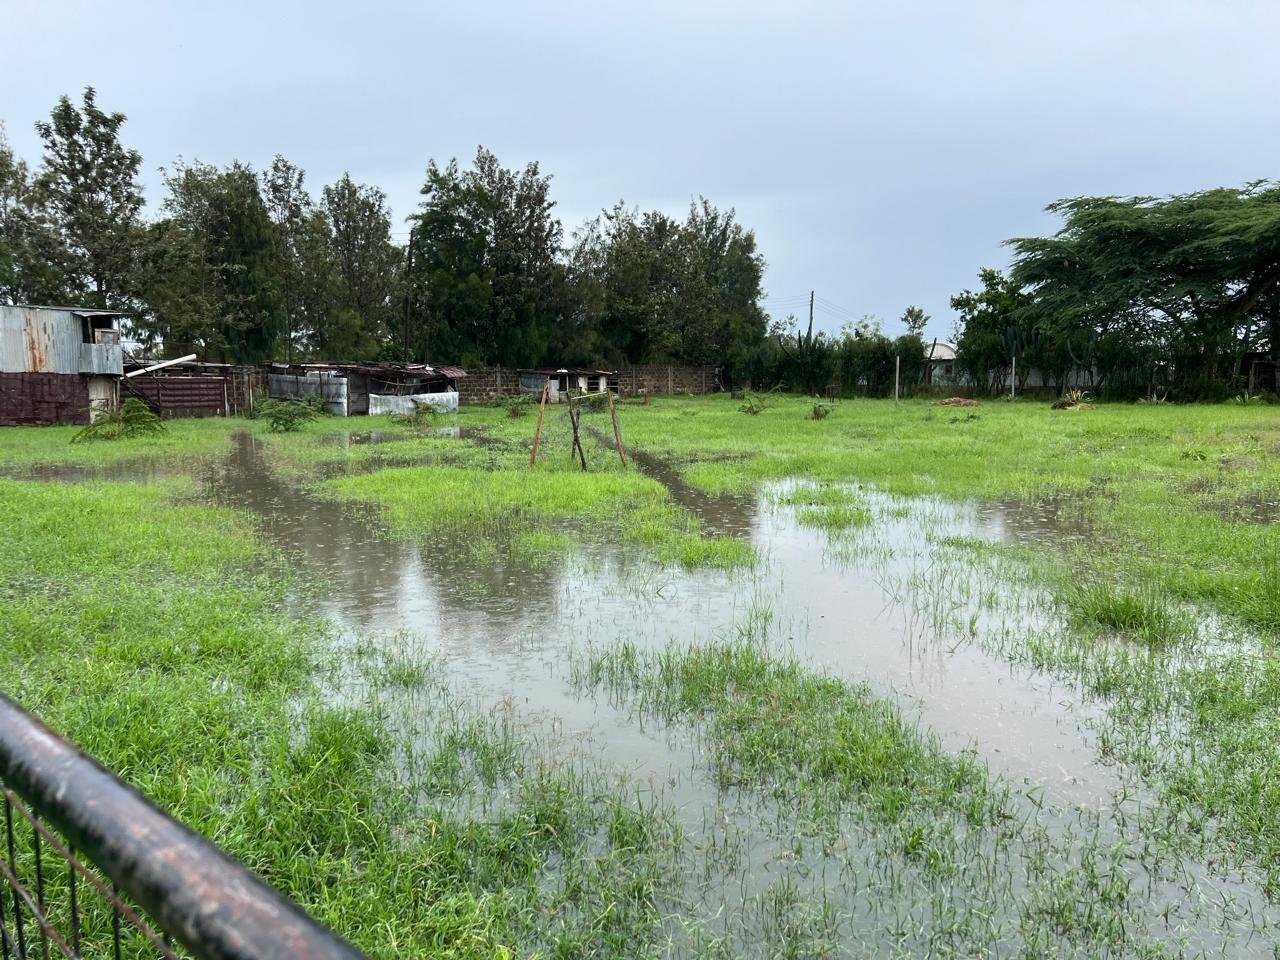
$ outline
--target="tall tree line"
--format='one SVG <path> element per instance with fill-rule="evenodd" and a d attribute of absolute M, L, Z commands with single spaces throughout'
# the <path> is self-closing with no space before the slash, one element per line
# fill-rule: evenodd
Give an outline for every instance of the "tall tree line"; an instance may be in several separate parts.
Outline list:
<path fill-rule="evenodd" d="M 311 196 L 304 171 L 279 155 L 261 172 L 239 161 L 223 166 L 178 160 L 163 171 L 163 195 L 152 217 L 146 217 L 138 174 L 143 159 L 121 141 L 125 115 L 101 110 L 90 87 L 78 104 L 63 96 L 48 121 L 37 124 L 44 152 L 34 169 L 11 151 L 0 130 L 0 299 L 10 302 L 84 304 L 127 311 L 134 336 L 154 348 L 247 362 L 268 358 L 401 359 L 517 366 L 683 362 L 721 366 L 727 379 L 741 378 L 769 331 L 760 302 L 764 265 L 753 232 L 703 198 L 693 202 L 683 220 L 618 204 L 566 236 L 551 197 L 551 180 L 536 163 L 510 170 L 482 146 L 469 164 L 428 162 L 419 207 L 411 216 L 411 249 L 393 242 L 392 217 L 383 191 L 343 176 Z"/>
<path fill-rule="evenodd" d="M 1047 208 L 1064 220 L 1054 236 L 1011 239 L 1014 257 L 1011 271 L 982 270 L 979 289 L 964 291 L 951 300 L 959 315 L 957 360 L 975 383 L 1000 390 L 1011 374 L 1015 355 L 1019 379 L 1033 366 L 1059 387 L 1079 382 L 1116 397 L 1153 395 L 1192 399 L 1220 399 L 1246 386 L 1249 360 L 1260 355 L 1280 360 L 1280 183 L 1259 181 L 1237 188 L 1223 188 L 1166 197 L 1078 197 L 1058 201 Z"/>

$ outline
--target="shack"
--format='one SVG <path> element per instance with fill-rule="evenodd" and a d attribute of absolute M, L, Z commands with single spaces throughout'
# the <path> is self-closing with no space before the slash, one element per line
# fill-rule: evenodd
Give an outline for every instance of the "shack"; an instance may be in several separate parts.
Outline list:
<path fill-rule="evenodd" d="M 257 367 L 185 359 L 176 361 L 125 355 L 125 377 L 120 383 L 121 400 L 131 397 L 139 399 L 158 415 L 164 417 L 235 416 L 247 414 L 251 406 L 254 383 L 259 378 Z"/>
<path fill-rule="evenodd" d="M 335 415 L 352 416 L 411 410 L 416 403 L 426 403 L 441 409 L 456 409 L 458 404 L 457 381 L 466 376 L 466 370 L 455 366 L 433 366 L 425 364 L 380 363 L 289 363 L 271 362 L 266 365 L 268 396 L 279 399 L 318 395 L 323 398 L 326 409 Z"/>
<path fill-rule="evenodd" d="M 25 305 L 0 305 L 0 425 L 35 424 L 86 424 L 102 412 L 114 408 L 119 399 L 118 384 L 123 374 L 123 355 L 118 324 L 119 312 L 83 307 L 64 307 Z"/>
<path fill-rule="evenodd" d="M 580 393 L 593 393 L 618 392 L 619 385 L 617 371 L 582 368 L 561 368 L 557 369 L 523 369 L 518 371 L 520 392 L 540 395 L 545 383 L 549 388 L 549 402 L 559 402 L 561 396 L 573 391 Z"/>

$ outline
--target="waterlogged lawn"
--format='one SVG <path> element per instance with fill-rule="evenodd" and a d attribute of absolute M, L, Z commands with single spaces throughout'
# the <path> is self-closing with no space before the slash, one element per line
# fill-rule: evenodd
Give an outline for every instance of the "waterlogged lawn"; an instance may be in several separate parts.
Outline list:
<path fill-rule="evenodd" d="M 85 483 L 71 486 L 0 479 L 0 584 L 0 672 L 7 692 L 174 814 L 221 845 L 375 957 L 431 956 L 505 958 L 517 955 L 633 955 L 646 952 L 662 920 L 653 890 L 669 876 L 680 835 L 666 810 L 644 801 L 615 778 L 521 735 L 509 721 L 476 711 L 440 682 L 431 663 L 393 660 L 365 645 L 342 671 L 364 678 L 339 704 L 321 690 L 338 663 L 323 625 L 283 613 L 287 592 L 300 588 L 284 562 L 257 539 L 250 516 L 191 501 L 192 484 Z M 110 920 L 86 906 L 86 956 L 108 951 Z M 473 790 L 508 800 L 501 809 L 460 809 L 456 798 Z M 407 697 L 414 703 L 407 725 L 393 729 L 384 718 L 403 714 Z M 52 902 L 61 894 L 56 877 L 48 890 Z"/>
<path fill-rule="evenodd" d="M 201 501 L 200 470 L 249 431 L 271 472 L 304 496 L 329 498 L 375 514 L 395 537 L 545 566 L 601 541 L 683 568 L 765 566 L 745 539 L 709 535 L 661 483 L 617 461 L 608 413 L 584 415 L 587 474 L 574 466 L 563 408 L 548 409 L 538 465 L 527 464 L 536 411 L 512 419 L 502 408 L 469 408 L 415 428 L 386 418 L 321 419 L 283 436 L 251 421 L 174 421 L 159 438 L 71 445 L 72 427 L 0 430 L 0 472 L 21 477 L 44 465 L 125 480 L 131 463 L 148 482 L 45 483 L 0 477 L 0 672 L 5 690 L 175 813 L 230 850 L 375 956 L 824 956 L 869 941 L 937 955 L 1161 956 L 1143 932 L 1157 927 L 1130 866 L 1150 856 L 1093 820 L 1053 834 L 1009 785 L 967 754 L 951 754 L 868 688 L 816 673 L 753 638 L 665 650 L 613 643 L 581 653 L 571 670 L 577 688 L 697 743 L 694 773 L 719 792 L 770 805 L 773 820 L 744 820 L 715 807 L 694 833 L 678 808 L 552 737 L 525 734 L 515 714 L 477 708 L 449 687 L 437 663 L 388 656 L 377 643 L 338 644 L 292 600 L 324 585 L 305 582 L 261 540 L 254 517 Z M 1193 853 L 1212 869 L 1260 868 L 1280 900 L 1280 536 L 1280 413 L 1265 407 L 1108 406 L 1056 413 L 1040 403 L 987 402 L 975 409 L 849 400 L 816 422 L 805 399 L 776 397 L 755 417 L 726 396 L 619 405 L 624 442 L 668 459 L 698 489 L 756 494 L 767 480 L 813 481 L 775 488 L 776 505 L 845 547 L 876 553 L 878 492 L 1059 507 L 1065 528 L 1014 548 L 961 537 L 947 544 L 912 596 L 962 588 L 999 595 L 998 579 L 1027 578 L 1052 593 L 1059 620 L 985 636 L 977 618 L 953 626 L 976 643 L 1066 678 L 1104 704 L 1098 750 L 1139 774 L 1154 795 L 1138 820 L 1151 847 Z M 759 873 L 767 882 L 706 912 L 710 876 L 749 886 Z M 750 859 L 759 834 L 776 844 L 763 862 Z M 851 887 L 827 901 L 826 869 Z M 174 478 L 141 465 L 174 464 Z"/>
<path fill-rule="evenodd" d="M 12 474 L 44 466 L 55 467 L 65 466 L 98 469 L 144 462 L 173 467 L 189 466 L 205 459 L 223 454 L 229 449 L 230 424 L 247 424 L 251 422 L 216 418 L 168 420 L 164 431 L 155 435 L 112 441 L 71 442 L 81 428 L 77 426 L 7 427 L 0 429 L 0 473 Z"/>
<path fill-rule="evenodd" d="M 432 465 L 384 470 L 326 481 L 320 489 L 338 498 L 376 505 L 393 532 L 405 538 L 440 539 L 464 550 L 488 543 L 504 544 L 532 556 L 541 540 L 569 528 L 598 538 L 601 534 L 619 536 L 624 543 L 652 552 L 661 562 L 675 562 L 687 567 L 740 567 L 755 562 L 751 545 L 735 538 L 703 536 L 694 517 L 672 503 L 663 485 L 635 472 L 581 472 L 573 469 L 525 468 L 468 469 L 463 467 Z"/>
<path fill-rule="evenodd" d="M 1280 518 L 1280 408 L 1255 405 L 1098 405 L 1083 411 L 1051 411 L 1047 403 L 990 401 L 977 408 L 936 407 L 925 401 L 850 400 L 839 403 L 829 418 L 810 420 L 811 401 L 778 396 L 755 417 L 740 413 L 738 402 L 721 397 L 659 400 L 649 407 L 621 407 L 630 441 L 678 461 L 689 481 L 710 491 L 752 490 L 765 480 L 795 478 L 823 481 L 859 481 L 899 495 L 937 495 L 958 500 L 1022 500 L 1065 503 L 1088 521 L 1105 550 L 1090 549 L 1084 562 L 1121 577 L 1156 583 L 1179 599 L 1210 606 L 1267 633 L 1280 635 L 1280 540 L 1274 522 Z"/>

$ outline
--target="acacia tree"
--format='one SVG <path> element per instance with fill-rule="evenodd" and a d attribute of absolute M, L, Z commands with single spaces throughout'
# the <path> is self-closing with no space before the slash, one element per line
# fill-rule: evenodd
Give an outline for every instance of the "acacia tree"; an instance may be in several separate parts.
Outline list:
<path fill-rule="evenodd" d="M 1012 239 L 1015 256 L 1013 280 L 1033 297 L 1028 315 L 1049 340 L 1065 351 L 1091 350 L 1109 362 L 1132 363 L 1144 353 L 1156 359 L 1141 375 L 1151 378 L 1151 366 L 1160 365 L 1174 384 L 1189 393 L 1202 393 L 1213 383 L 1225 384 L 1239 369 L 1241 355 L 1271 340 L 1273 317 L 1267 310 L 1268 299 L 1280 286 L 1280 185 L 1262 180 L 1238 189 L 1225 188 L 1168 197 L 1083 197 L 1058 201 L 1047 209 L 1066 218 L 1063 228 L 1052 237 Z"/>
<path fill-rule="evenodd" d="M 43 159 L 32 186 L 32 200 L 50 242 L 38 253 L 61 275 L 66 299 L 102 307 L 130 307 L 136 292 L 137 245 L 143 233 L 139 214 L 144 200 L 137 176 L 141 161 L 140 153 L 123 147 L 119 134 L 126 118 L 122 112 L 106 113 L 97 106 L 94 87 L 85 87 L 80 109 L 63 95 L 48 120 L 35 125 L 44 145 Z"/>

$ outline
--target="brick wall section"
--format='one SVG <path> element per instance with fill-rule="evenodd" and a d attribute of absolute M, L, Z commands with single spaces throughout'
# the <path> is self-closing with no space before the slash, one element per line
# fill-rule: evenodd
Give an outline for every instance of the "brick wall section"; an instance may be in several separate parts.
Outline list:
<path fill-rule="evenodd" d="M 457 388 L 459 395 L 459 402 L 463 404 L 476 404 L 489 402 L 500 396 L 510 396 L 518 393 L 519 375 L 514 369 L 497 367 L 467 370 L 467 376 L 457 379 Z"/>
<path fill-rule="evenodd" d="M 697 366 L 648 365 L 622 368 L 618 371 L 619 391 L 622 396 L 631 396 L 647 391 L 652 394 L 684 394 L 697 395 L 715 392 L 719 389 L 715 369 L 711 367 Z"/>
<path fill-rule="evenodd" d="M 76 374 L 30 373 L 0 373 L 0 425 L 53 424 L 88 424 L 89 397 L 87 378 Z"/>
<path fill-rule="evenodd" d="M 715 371 L 712 367 L 649 365 L 619 368 L 616 379 L 621 396 L 631 396 L 647 391 L 654 395 L 667 394 L 701 394 L 714 392 L 719 389 Z M 519 375 L 514 369 L 495 367 L 469 370 L 467 377 L 458 380 L 459 401 L 464 404 L 487 403 L 501 396 L 512 396 L 519 392 Z"/>

